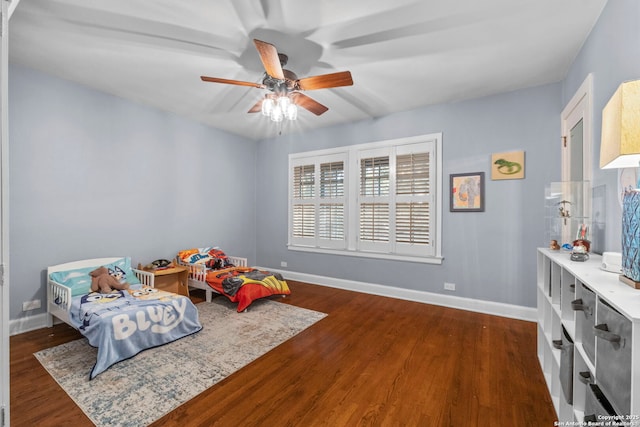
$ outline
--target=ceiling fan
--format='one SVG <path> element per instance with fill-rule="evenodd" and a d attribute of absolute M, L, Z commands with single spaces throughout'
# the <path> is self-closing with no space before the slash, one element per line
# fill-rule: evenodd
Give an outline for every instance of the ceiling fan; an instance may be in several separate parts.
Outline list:
<path fill-rule="evenodd" d="M 298 78 L 294 72 L 283 68 L 288 61 L 287 55 L 277 52 L 275 45 L 259 40 L 253 40 L 265 70 L 265 74 L 262 83 L 257 83 L 212 77 L 201 76 L 202 81 L 253 87 L 267 89 L 270 93 L 266 94 L 264 98 L 258 101 L 248 112 L 250 113 L 261 112 L 265 115 L 270 116 L 273 121 L 280 121 L 284 118 L 295 120 L 297 113 L 296 105 L 302 107 L 318 116 L 326 112 L 328 108 L 300 91 L 305 91 L 354 85 L 350 71 L 339 72 L 303 78 Z"/>

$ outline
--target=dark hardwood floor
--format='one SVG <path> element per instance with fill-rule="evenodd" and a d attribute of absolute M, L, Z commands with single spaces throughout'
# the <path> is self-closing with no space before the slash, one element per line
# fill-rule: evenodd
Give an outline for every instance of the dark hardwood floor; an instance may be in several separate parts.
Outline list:
<path fill-rule="evenodd" d="M 157 421 L 153 426 L 445 426 L 531 427 L 552 426 L 556 417 L 536 355 L 536 327 L 534 323 L 289 281 L 293 295 L 278 301 L 327 313 L 327 317 Z M 34 358 L 33 353 L 80 337 L 78 333 L 67 325 L 63 324 L 11 337 L 11 426 L 92 426 L 91 422 Z M 201 295 L 194 292 L 192 299 L 203 304 Z"/>

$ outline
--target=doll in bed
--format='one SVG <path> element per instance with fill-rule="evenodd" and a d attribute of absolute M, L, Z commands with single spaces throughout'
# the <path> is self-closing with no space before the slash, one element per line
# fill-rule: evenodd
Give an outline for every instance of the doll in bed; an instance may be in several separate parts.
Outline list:
<path fill-rule="evenodd" d="M 106 293 L 110 293 L 114 290 L 124 290 L 129 288 L 129 284 L 126 282 L 122 283 L 115 277 L 109 274 L 109 270 L 103 266 L 89 273 L 91 277 L 91 291 L 94 292 Z"/>

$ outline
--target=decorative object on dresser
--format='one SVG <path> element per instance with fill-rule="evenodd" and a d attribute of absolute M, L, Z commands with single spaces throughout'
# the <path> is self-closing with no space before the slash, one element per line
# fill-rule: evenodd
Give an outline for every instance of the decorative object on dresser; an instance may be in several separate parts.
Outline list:
<path fill-rule="evenodd" d="M 602 114 L 602 132 L 600 156 L 600 169 L 638 167 L 640 163 L 640 80 L 626 82 L 620 85 L 604 108 Z M 638 189 L 640 184 L 636 184 L 635 188 L 625 192 L 623 203 L 622 228 L 622 267 L 623 273 L 620 277 L 621 281 L 637 289 L 640 288 L 640 194 Z"/>
<path fill-rule="evenodd" d="M 640 289 L 640 192 L 636 189 L 625 193 L 623 204 L 622 227 L 622 266 L 623 274 L 619 276 L 621 281 L 636 289 Z"/>
<path fill-rule="evenodd" d="M 570 256 L 571 261 L 583 262 L 589 259 L 589 255 L 585 248 L 586 247 L 579 245 L 581 246 L 573 246 Z"/>
<path fill-rule="evenodd" d="M 621 253 L 617 252 L 604 252 L 602 255 L 602 263 L 601 268 L 606 271 L 621 274 L 622 270 Z"/>
<path fill-rule="evenodd" d="M 591 187 L 589 181 L 562 181 L 549 183 L 545 187 L 545 220 L 546 238 L 550 241 L 556 240 L 561 248 L 571 251 L 577 246 L 584 246 L 585 252 L 589 252 L 592 245 L 587 236 L 591 224 L 590 220 L 589 207 L 591 203 Z"/>
<path fill-rule="evenodd" d="M 640 333 L 640 294 L 621 283 L 616 276 L 602 269 L 603 259 L 595 253 L 586 262 L 574 263 L 558 252 L 545 248 L 538 250 L 537 266 L 538 336 L 538 356 L 558 417 L 559 425 L 568 425 L 572 422 L 585 423 L 595 420 L 603 421 L 602 416 L 617 417 L 622 421 L 636 420 L 640 418 L 632 418 L 640 415 L 640 342 L 636 339 Z M 569 358 L 567 353 L 571 351 L 573 341 L 573 358 Z"/>
<path fill-rule="evenodd" d="M 576 240 L 573 241 L 573 247 L 579 246 L 583 246 L 586 252 L 590 252 L 591 245 L 591 241 L 589 239 L 588 232 L 588 228 L 587 224 L 580 224 L 577 231 L 576 236 Z"/>
<path fill-rule="evenodd" d="M 585 262 L 589 257 L 590 242 L 587 238 L 587 232 L 588 228 L 586 224 L 580 224 L 576 237 L 572 244 L 572 251 L 570 257 L 571 261 Z"/>

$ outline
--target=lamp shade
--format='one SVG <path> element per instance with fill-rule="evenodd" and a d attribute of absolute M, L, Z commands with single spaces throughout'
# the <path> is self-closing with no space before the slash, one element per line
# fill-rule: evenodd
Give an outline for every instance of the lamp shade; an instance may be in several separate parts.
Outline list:
<path fill-rule="evenodd" d="M 640 163 L 640 79 L 621 84 L 604 108 L 602 115 L 602 132 L 600 156 L 600 168 L 604 169 L 615 168 L 638 167 Z"/>

